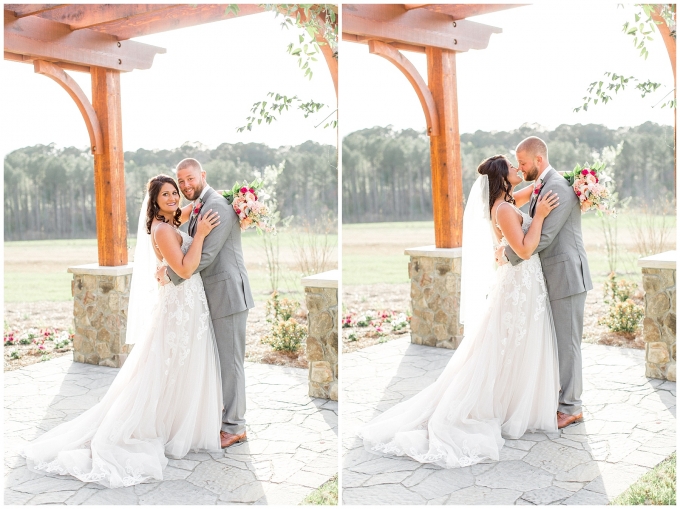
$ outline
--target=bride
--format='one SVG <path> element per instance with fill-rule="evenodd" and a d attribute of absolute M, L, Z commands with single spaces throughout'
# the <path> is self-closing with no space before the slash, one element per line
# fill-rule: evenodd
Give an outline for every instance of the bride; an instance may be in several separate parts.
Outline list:
<path fill-rule="evenodd" d="M 219 222 L 218 214 L 208 211 L 199 221 L 194 239 L 176 228 L 190 216 L 190 206 L 179 209 L 180 196 L 178 186 L 170 176 L 159 175 L 148 181 L 147 192 L 140 214 L 129 307 L 126 343 L 137 343 L 102 400 L 92 408 L 70 421 L 61 424 L 32 442 L 22 451 L 29 469 L 74 476 L 84 482 L 95 482 L 111 488 L 134 485 L 151 479 L 162 480 L 167 457 L 182 458 L 192 449 L 220 450 L 220 432 L 222 405 L 219 360 L 201 276 L 193 273 L 199 263 L 204 239 Z M 159 288 L 155 280 L 156 265 L 165 263 L 187 280 L 181 285 L 166 285 Z"/>
<path fill-rule="evenodd" d="M 537 254 L 532 254 L 539 242 L 544 218 L 558 205 L 557 196 L 546 193 L 538 198 L 534 220 L 517 208 L 529 201 L 533 190 L 531 186 L 513 195 L 512 189 L 522 181 L 517 169 L 503 156 L 494 156 L 481 163 L 478 169 L 479 176 L 470 193 L 464 214 L 463 237 L 461 321 L 465 321 L 465 337 L 437 380 L 411 399 L 402 402 L 373 419 L 359 431 L 369 452 L 409 456 L 420 462 L 437 464 L 446 468 L 464 467 L 487 459 L 498 460 L 505 438 L 519 439 L 528 430 L 557 431 L 557 413 L 559 385 L 556 338 L 540 261 Z M 527 262 L 516 265 L 505 264 L 494 271 L 494 244 L 507 244 Z"/>

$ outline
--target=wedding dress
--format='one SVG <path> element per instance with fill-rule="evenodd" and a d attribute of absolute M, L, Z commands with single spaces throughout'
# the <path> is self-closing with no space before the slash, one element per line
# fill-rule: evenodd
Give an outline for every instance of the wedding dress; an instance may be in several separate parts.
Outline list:
<path fill-rule="evenodd" d="M 414 397 L 398 404 L 372 420 L 359 431 L 369 452 L 409 456 L 420 462 L 437 464 L 446 468 L 464 467 L 486 459 L 498 460 L 505 438 L 518 439 L 528 430 L 557 431 L 557 413 L 559 385 L 556 339 L 548 297 L 539 256 L 535 253 L 530 259 L 515 266 L 508 263 L 496 269 L 495 278 L 476 325 L 465 337 L 438 379 Z M 533 219 L 515 207 L 522 218 L 522 230 L 526 233 Z M 503 237 L 500 243 L 508 245 Z M 484 235 L 480 229 L 476 235 Z"/>
<path fill-rule="evenodd" d="M 95 482 L 111 488 L 134 485 L 152 479 L 161 480 L 168 458 L 182 458 L 192 449 L 220 451 L 220 434 L 222 402 L 219 359 L 201 275 L 195 274 L 180 285 L 168 284 L 157 290 L 158 298 L 149 316 L 150 326 L 145 338 L 137 338 L 136 344 L 105 395 L 99 403 L 74 419 L 59 425 L 29 444 L 21 453 L 26 457 L 28 469 L 74 476 L 84 482 Z M 193 240 L 188 234 L 180 232 L 183 241 L 181 249 L 185 255 Z"/>

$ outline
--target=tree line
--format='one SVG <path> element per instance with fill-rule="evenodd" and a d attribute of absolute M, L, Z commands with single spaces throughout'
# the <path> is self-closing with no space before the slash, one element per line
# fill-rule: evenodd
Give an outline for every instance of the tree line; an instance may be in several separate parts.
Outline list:
<path fill-rule="evenodd" d="M 514 164 L 514 149 L 521 140 L 532 135 L 541 137 L 548 144 L 550 164 L 559 171 L 572 170 L 576 164 L 605 160 L 620 198 L 632 197 L 632 205 L 652 205 L 660 199 L 674 198 L 674 168 L 673 127 L 648 122 L 637 127 L 613 129 L 600 125 L 562 125 L 553 130 L 526 125 L 512 131 L 496 132 L 479 131 L 461 135 L 461 155 L 463 170 L 463 192 L 466 197 L 477 176 L 476 168 L 485 158 L 497 154 L 506 154 Z M 425 133 L 409 129 L 398 131 L 388 126 L 361 130 L 349 134 L 343 139 L 342 166 L 343 222 L 347 223 L 414 220 L 432 220 L 432 203 L 429 141 Z"/>
<path fill-rule="evenodd" d="M 174 177 L 174 167 L 182 158 L 193 157 L 200 161 L 207 174 L 208 183 L 215 189 L 229 189 L 236 181 L 251 180 L 268 166 L 286 162 L 275 188 L 281 217 L 295 216 L 311 223 L 318 219 L 337 216 L 338 205 L 337 184 L 337 153 L 335 147 L 309 141 L 297 146 L 274 149 L 259 143 L 222 144 L 213 150 L 196 143 L 187 143 L 173 150 L 140 150 L 125 152 L 126 206 L 128 217 L 128 230 L 133 234 L 136 230 L 136 221 L 145 192 L 145 185 L 151 177 L 163 173 Z M 91 238 L 96 236 L 96 212 L 94 192 L 93 157 L 89 151 L 72 147 L 57 148 L 52 144 L 22 148 L 9 153 L 4 160 L 4 240 L 23 240 L 69 238 Z"/>

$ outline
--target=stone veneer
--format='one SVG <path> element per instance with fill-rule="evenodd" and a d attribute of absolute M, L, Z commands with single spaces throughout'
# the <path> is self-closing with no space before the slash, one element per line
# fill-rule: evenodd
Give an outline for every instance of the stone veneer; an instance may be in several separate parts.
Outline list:
<path fill-rule="evenodd" d="M 339 274 L 337 270 L 327 272 L 303 278 L 301 283 L 305 289 L 305 296 L 308 313 L 308 333 L 306 345 L 306 354 L 309 364 L 309 396 L 334 400 L 338 401 L 338 284 Z"/>
<path fill-rule="evenodd" d="M 74 361 L 118 368 L 122 366 L 133 345 L 125 345 L 128 305 L 132 268 L 131 264 L 118 267 L 104 267 L 97 264 L 69 267 L 68 272 L 73 273 L 72 290 L 74 301 L 74 320 L 75 330 L 73 342 L 74 354 Z"/>
<path fill-rule="evenodd" d="M 640 259 L 637 264 L 642 267 L 643 285 L 645 293 L 645 316 L 643 324 L 643 338 L 646 344 L 646 376 L 650 378 L 664 379 L 672 381 L 676 381 L 676 251 L 670 251 Z"/>
<path fill-rule="evenodd" d="M 427 246 L 404 250 L 410 256 L 409 271 L 411 282 L 411 302 L 413 314 L 411 320 L 411 342 L 417 344 L 452 349 L 456 349 L 463 338 L 463 327 L 459 320 L 460 301 L 461 265 L 462 248 L 447 249 Z"/>

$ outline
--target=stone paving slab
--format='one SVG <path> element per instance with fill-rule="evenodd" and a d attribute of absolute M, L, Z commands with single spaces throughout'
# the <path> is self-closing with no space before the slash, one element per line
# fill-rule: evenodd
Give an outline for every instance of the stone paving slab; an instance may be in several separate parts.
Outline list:
<path fill-rule="evenodd" d="M 676 383 L 645 378 L 644 351 L 588 344 L 583 344 L 584 404 L 584 421 L 554 433 L 527 433 L 519 440 L 506 440 L 498 462 L 488 462 L 457 469 L 445 469 L 435 465 L 421 464 L 410 458 L 374 455 L 366 451 L 356 435 L 357 428 L 396 403 L 407 399 L 433 382 L 444 369 L 454 351 L 412 344 L 406 337 L 343 355 L 342 499 L 344 504 L 425 504 L 432 505 L 455 504 L 547 505 L 556 504 L 605 505 L 676 449 Z"/>
<path fill-rule="evenodd" d="M 27 471 L 25 460 L 16 453 L 22 445 L 53 427 L 78 415 L 101 399 L 117 373 L 116 369 L 72 362 L 67 356 L 4 373 L 4 503 L 8 504 L 129 505 L 152 504 L 262 504 L 295 505 L 338 472 L 338 402 L 308 397 L 307 370 L 246 362 L 247 421 L 248 442 L 233 446 L 221 453 L 191 452 L 182 460 L 170 460 L 162 481 L 147 483 L 125 488 L 112 489 L 66 476 L 40 474 Z"/>

